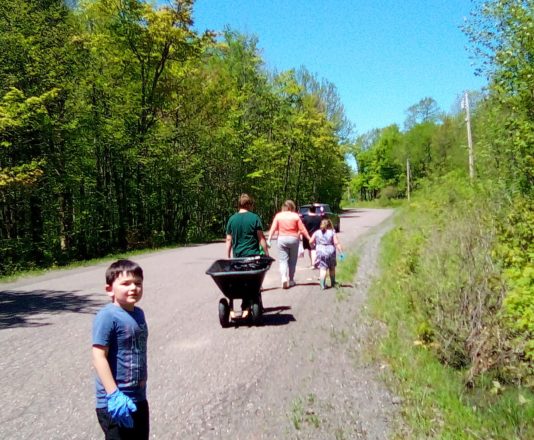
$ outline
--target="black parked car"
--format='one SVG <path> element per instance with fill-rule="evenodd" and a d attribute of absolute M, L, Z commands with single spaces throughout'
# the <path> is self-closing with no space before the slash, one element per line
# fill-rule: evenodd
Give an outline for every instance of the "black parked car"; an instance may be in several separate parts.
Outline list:
<path fill-rule="evenodd" d="M 317 217 L 330 219 L 333 225 L 336 232 L 340 232 L 340 218 L 338 214 L 333 212 L 328 204 L 318 203 L 313 203 L 300 206 L 299 210 L 299 214 L 304 224 L 308 230 L 317 228 L 309 227 L 316 224 Z"/>

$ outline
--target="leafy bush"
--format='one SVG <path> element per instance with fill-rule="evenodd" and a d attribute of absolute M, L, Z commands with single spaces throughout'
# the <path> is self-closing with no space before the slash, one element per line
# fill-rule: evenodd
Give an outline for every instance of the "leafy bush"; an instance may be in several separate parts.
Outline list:
<path fill-rule="evenodd" d="M 370 296 L 372 314 L 387 330 L 377 346 L 390 369 L 386 376 L 395 392 L 403 398 L 402 413 L 406 425 L 398 438 L 510 439 L 534 439 L 534 393 L 522 385 L 530 385 L 529 378 L 533 376 L 527 367 L 533 363 L 526 353 L 531 336 L 527 330 L 533 322 L 529 310 L 533 303 L 522 288 L 514 291 L 508 267 L 512 261 L 523 269 L 517 271 L 517 286 L 532 281 L 530 269 L 524 268 L 532 254 L 529 221 L 532 210 L 515 203 L 516 209 L 510 214 L 510 204 L 502 192 L 494 188 L 490 191 L 483 185 L 473 185 L 457 176 L 451 175 L 437 182 L 426 182 L 410 204 L 402 207 L 397 217 L 397 227 L 385 237 L 382 250 L 382 276 L 373 286 Z M 507 264 L 504 255 L 513 256 Z"/>
<path fill-rule="evenodd" d="M 504 195 L 494 187 L 489 187 L 482 183 L 473 186 L 459 175 L 451 174 L 437 181 L 425 183 L 413 202 L 403 212 L 402 223 L 395 236 L 402 250 L 397 267 L 398 280 L 409 297 L 420 343 L 430 348 L 443 363 L 466 371 L 466 382 L 472 384 L 481 373 L 489 372 L 504 381 L 526 384 L 532 387 L 534 351 L 534 309 L 532 232 L 534 228 L 534 212 L 526 202 L 516 202 L 509 216 L 511 207 Z"/>
<path fill-rule="evenodd" d="M 398 198 L 399 196 L 399 189 L 393 186 L 387 186 L 380 191 L 380 196 L 381 198 L 390 199 Z"/>
<path fill-rule="evenodd" d="M 508 350 L 509 356 L 505 370 L 514 380 L 526 383 L 529 387 L 534 388 L 534 247 L 533 233 L 534 229 L 534 204 L 530 199 L 516 198 L 512 204 L 511 212 L 506 216 L 501 225 L 500 240 L 496 250 L 497 257 L 501 259 L 508 288 L 508 292 L 504 302 L 503 316 L 505 325 L 509 333 Z"/>

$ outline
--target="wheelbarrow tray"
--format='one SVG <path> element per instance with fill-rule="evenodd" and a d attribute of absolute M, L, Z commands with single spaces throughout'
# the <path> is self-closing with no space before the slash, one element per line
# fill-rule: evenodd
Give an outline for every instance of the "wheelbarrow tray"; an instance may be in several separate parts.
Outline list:
<path fill-rule="evenodd" d="M 274 259 L 267 256 L 257 256 L 244 258 L 224 259 L 216 260 L 205 273 L 211 276 L 223 294 L 230 299 L 254 299 L 258 297 L 266 273 L 269 269 Z"/>

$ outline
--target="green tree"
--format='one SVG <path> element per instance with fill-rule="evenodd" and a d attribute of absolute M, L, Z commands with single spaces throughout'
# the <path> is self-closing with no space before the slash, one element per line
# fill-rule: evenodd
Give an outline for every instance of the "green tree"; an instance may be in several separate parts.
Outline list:
<path fill-rule="evenodd" d="M 424 177 L 428 177 L 431 173 L 433 160 L 436 158 L 433 155 L 433 145 L 434 135 L 438 128 L 437 124 L 431 121 L 426 121 L 412 126 L 403 136 L 402 143 L 397 150 L 397 159 L 400 164 L 405 163 L 409 158 L 412 176 L 416 180 Z"/>
<path fill-rule="evenodd" d="M 479 57 L 480 63 L 478 71 L 490 78 L 489 98 L 484 107 L 483 117 L 490 130 L 482 130 L 478 145 L 483 151 L 488 169 L 505 179 L 509 185 L 524 193 L 531 193 L 534 186 L 534 101 L 531 94 L 534 89 L 534 68 L 532 62 L 534 55 L 534 3 L 530 0 L 518 2 L 503 0 L 490 0 L 479 3 L 470 20 L 464 28 L 471 41 L 474 53 Z"/>
<path fill-rule="evenodd" d="M 7 1 L 0 4 L 0 78 L 2 101 L 0 139 L 3 148 L 0 154 L 1 174 L 11 176 L 10 184 L 2 187 L 2 209 L 6 229 L 1 236 L 20 239 L 20 246 L 14 241 L 5 241 L 8 252 L 14 251 L 21 254 L 21 261 L 26 259 L 40 264 L 51 260 L 55 253 L 64 251 L 67 246 L 68 212 L 71 208 L 71 194 L 69 190 L 69 179 L 77 173 L 70 169 L 70 160 L 76 156 L 69 143 L 72 128 L 68 99 L 73 87 L 70 76 L 75 69 L 75 57 L 72 53 L 72 37 L 75 31 L 71 18 L 71 12 L 62 1 Z M 15 212 L 18 226 L 12 226 Z M 27 186 L 28 180 L 32 183 L 30 191 Z"/>
<path fill-rule="evenodd" d="M 363 136 L 358 139 L 356 150 L 357 174 L 355 179 L 352 183 L 352 187 L 354 191 L 359 191 L 362 199 L 367 200 L 371 200 L 378 197 L 382 191 L 390 187 L 395 194 L 402 188 L 399 186 L 403 180 L 403 162 L 398 158 L 403 139 L 403 135 L 400 131 L 397 125 L 391 125 L 368 136 Z"/>
<path fill-rule="evenodd" d="M 418 103 L 411 106 L 406 110 L 407 117 L 405 121 L 405 129 L 408 130 L 418 124 L 429 122 L 438 122 L 442 112 L 434 99 L 430 97 L 427 97 L 420 100 Z"/>

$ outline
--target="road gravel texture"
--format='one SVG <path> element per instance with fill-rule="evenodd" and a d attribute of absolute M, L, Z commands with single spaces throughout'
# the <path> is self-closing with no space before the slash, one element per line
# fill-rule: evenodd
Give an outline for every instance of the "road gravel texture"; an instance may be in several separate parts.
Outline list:
<path fill-rule="evenodd" d="M 398 416 L 397 400 L 380 381 L 380 367 L 369 361 L 365 344 L 374 326 L 363 313 L 369 284 L 377 274 L 377 262 L 380 238 L 391 226 L 392 210 L 352 209 L 343 213 L 339 237 L 347 252 L 360 253 L 359 270 L 352 284 L 323 291 L 319 290 L 318 271 L 310 269 L 308 256 L 299 259 L 296 276 L 297 286 L 287 290 L 281 290 L 277 261 L 267 273 L 263 285 L 264 318 L 262 326 L 241 325 L 223 329 L 218 322 L 218 300 L 224 296 L 205 271 L 215 259 L 224 258 L 225 247 L 223 242 L 174 249 L 135 256 L 145 273 L 145 294 L 139 305 L 144 309 L 149 325 L 149 400 L 151 415 L 151 439 L 386 439 L 391 436 Z M 92 316 L 109 300 L 103 291 L 107 262 L 90 267 L 59 271 L 0 285 L 0 385 L 2 392 L 0 403 L 0 439 L 103 439 L 94 410 L 93 370 L 90 362 Z M 276 244 L 272 255 L 277 258 Z"/>

